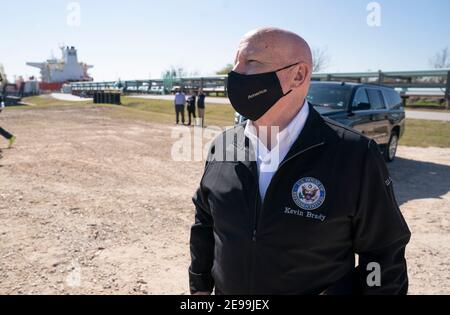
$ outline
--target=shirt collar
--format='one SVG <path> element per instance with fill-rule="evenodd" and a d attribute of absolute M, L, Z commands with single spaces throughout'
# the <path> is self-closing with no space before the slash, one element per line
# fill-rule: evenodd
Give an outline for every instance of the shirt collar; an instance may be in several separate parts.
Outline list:
<path fill-rule="evenodd" d="M 299 112 L 291 121 L 286 128 L 281 131 L 277 134 L 277 145 L 271 149 L 273 150 L 279 150 L 283 155 L 287 154 L 289 150 L 300 135 L 303 128 L 309 115 L 309 105 L 306 99 L 305 100 L 303 106 Z M 244 132 L 245 136 L 250 140 L 252 144 L 255 149 L 258 159 L 263 160 L 261 161 L 269 160 L 271 151 L 269 151 L 266 147 L 260 140 L 257 135 L 255 126 L 252 121 L 248 120 Z"/>

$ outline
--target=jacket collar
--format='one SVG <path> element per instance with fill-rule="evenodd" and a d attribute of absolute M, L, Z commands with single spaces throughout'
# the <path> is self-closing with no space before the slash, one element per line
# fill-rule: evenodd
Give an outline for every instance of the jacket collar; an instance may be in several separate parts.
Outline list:
<path fill-rule="evenodd" d="M 325 144 L 325 139 L 324 132 L 325 122 L 321 116 L 314 108 L 310 103 L 309 106 L 309 115 L 304 127 L 302 131 L 296 141 L 295 141 L 285 159 L 286 160 L 294 155 L 299 153 L 310 148 L 321 144 Z"/>
<path fill-rule="evenodd" d="M 304 127 L 299 136 L 284 159 L 285 161 L 293 156 L 300 153 L 305 150 L 325 143 L 324 129 L 325 125 L 324 120 L 311 104 L 309 104 L 309 114 Z M 228 154 L 233 154 L 238 157 L 245 157 L 244 160 L 238 158 L 237 160 L 241 162 L 253 171 L 256 169 L 256 154 L 254 149 L 251 144 L 250 140 L 245 135 L 245 123 L 238 125 L 233 129 L 233 140 L 228 142 L 226 146 L 226 150 Z"/>

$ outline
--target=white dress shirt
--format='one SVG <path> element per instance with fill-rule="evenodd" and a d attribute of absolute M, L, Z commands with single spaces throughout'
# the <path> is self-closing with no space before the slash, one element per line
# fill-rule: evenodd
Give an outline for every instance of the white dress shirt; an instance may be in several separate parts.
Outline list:
<path fill-rule="evenodd" d="M 254 124 L 249 120 L 245 128 L 245 135 L 250 141 L 255 150 L 259 179 L 259 188 L 261 199 L 264 201 L 265 196 L 270 183 L 280 164 L 284 159 L 299 136 L 304 127 L 309 114 L 309 103 L 305 100 L 303 107 L 286 128 L 279 132 L 279 127 L 272 131 L 272 150 L 269 151 L 262 141 L 258 137 Z"/>

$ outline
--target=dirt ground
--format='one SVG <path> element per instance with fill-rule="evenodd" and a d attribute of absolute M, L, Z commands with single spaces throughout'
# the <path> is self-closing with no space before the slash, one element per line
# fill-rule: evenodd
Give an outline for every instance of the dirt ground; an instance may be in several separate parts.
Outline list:
<path fill-rule="evenodd" d="M 76 106 L 47 109 L 8 109 L 0 118 L 0 126 L 12 131 L 19 137 L 15 149 L 2 151 L 0 164 L 0 294 L 186 294 L 188 290 L 187 269 L 189 262 L 188 234 L 193 218 L 193 209 L 190 199 L 200 179 L 203 167 L 202 162 L 175 162 L 171 160 L 171 126 L 122 119 L 112 114 L 113 109 Z M 450 149 L 400 147 L 398 160 L 390 166 L 400 205 L 414 235 L 408 249 L 408 258 L 411 294 L 450 294 L 450 226 L 448 217 L 450 209 Z M 6 146 L 2 138 L 0 147 Z"/>

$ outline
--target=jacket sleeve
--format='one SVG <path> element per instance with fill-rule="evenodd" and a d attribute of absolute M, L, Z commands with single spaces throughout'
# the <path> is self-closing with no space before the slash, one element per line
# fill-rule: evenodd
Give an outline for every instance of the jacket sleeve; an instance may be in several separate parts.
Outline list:
<path fill-rule="evenodd" d="M 354 250 L 359 256 L 359 265 L 357 279 L 359 289 L 361 294 L 375 294 L 390 295 L 407 294 L 408 284 L 407 267 L 405 257 L 405 248 L 410 239 L 411 234 L 395 199 L 392 180 L 387 169 L 383 158 L 376 143 L 371 141 L 368 149 L 363 171 L 360 188 L 358 207 L 353 219 L 353 242 Z"/>
<path fill-rule="evenodd" d="M 195 206 L 195 222 L 191 229 L 190 245 L 191 263 L 189 270 L 189 274 L 190 290 L 192 294 L 199 292 L 212 292 L 214 287 L 214 283 L 211 273 L 213 263 L 215 242 L 214 240 L 213 225 L 213 220 L 205 194 L 200 183 L 200 186 L 193 198 L 193 202 Z"/>

